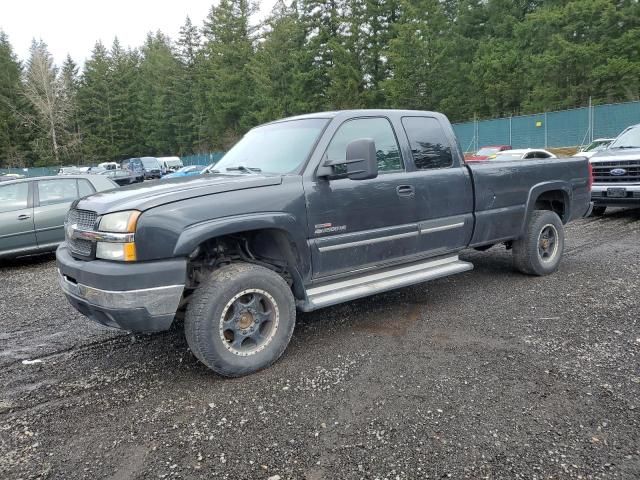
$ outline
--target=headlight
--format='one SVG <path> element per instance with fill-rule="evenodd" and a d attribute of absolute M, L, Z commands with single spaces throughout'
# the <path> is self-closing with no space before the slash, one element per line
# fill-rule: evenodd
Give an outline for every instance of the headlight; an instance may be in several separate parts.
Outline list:
<path fill-rule="evenodd" d="M 105 215 L 101 218 L 98 229 L 99 230 L 98 239 L 96 246 L 96 257 L 107 260 L 118 261 L 136 261 L 136 248 L 134 238 L 137 222 L 141 212 L 133 210 L 113 213 Z"/>
<path fill-rule="evenodd" d="M 134 233 L 136 228 L 137 221 L 141 212 L 135 210 L 130 211 L 124 211 L 105 215 L 101 218 L 99 226 L 99 231 L 104 232 L 129 233 Z"/>

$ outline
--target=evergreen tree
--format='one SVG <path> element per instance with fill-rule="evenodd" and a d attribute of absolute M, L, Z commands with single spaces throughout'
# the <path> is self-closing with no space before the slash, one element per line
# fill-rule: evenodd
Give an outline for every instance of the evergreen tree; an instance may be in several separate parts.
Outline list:
<path fill-rule="evenodd" d="M 176 99 L 174 90 L 179 74 L 179 63 L 172 49 L 170 39 L 160 32 L 148 35 L 141 52 L 139 91 L 140 107 L 140 119 L 145 151 L 141 154 L 154 155 L 171 155 L 177 151 L 176 135 L 177 127 L 177 118 Z"/>
<path fill-rule="evenodd" d="M 180 30 L 180 34 L 177 44 L 177 52 L 180 64 L 180 69 L 175 79 L 174 88 L 176 104 L 176 139 L 177 149 L 175 153 L 180 155 L 191 153 L 202 140 L 206 115 L 204 95 L 199 82 L 199 78 L 201 54 L 201 37 L 198 29 L 188 16 Z"/>
<path fill-rule="evenodd" d="M 124 49 L 116 38 L 110 50 L 97 43 L 81 74 L 69 56 L 58 71 L 43 42 L 35 42 L 25 68 L 17 61 L 6 35 L 0 32 L 0 165 L 26 165 L 120 160 L 129 156 L 181 154 L 226 149 L 255 124 L 290 115 L 319 110 L 382 106 L 440 110 L 453 121 L 537 112 L 585 105 L 591 97 L 594 103 L 636 100 L 640 99 L 640 3 L 632 0 L 296 0 L 290 5 L 280 0 L 258 30 L 251 27 L 255 8 L 248 0 L 222 0 L 208 12 L 202 31 L 187 17 L 175 44 L 162 33 L 150 34 L 140 49 Z"/>
<path fill-rule="evenodd" d="M 248 0 L 221 0 L 219 4 L 213 7 L 206 19 L 203 32 L 205 38 L 201 88 L 205 91 L 206 108 L 208 115 L 208 130 L 210 146 L 218 148 L 227 148 L 237 140 L 239 136 L 256 122 L 251 113 L 251 108 L 254 103 L 255 88 L 251 74 L 250 65 L 254 52 L 252 38 L 253 31 L 250 25 L 250 17 L 255 10 Z"/>
<path fill-rule="evenodd" d="M 64 147 L 62 152 L 64 159 L 63 163 L 76 164 L 80 162 L 82 157 L 81 146 L 81 141 L 79 133 L 77 102 L 77 94 L 79 86 L 78 66 L 68 54 L 61 68 L 59 81 L 61 86 L 60 93 L 64 102 L 67 106 L 68 112 L 64 128 Z"/>
<path fill-rule="evenodd" d="M 445 14 L 438 0 L 401 0 L 402 17 L 397 24 L 397 36 L 390 43 L 388 53 L 392 74 L 384 84 L 388 103 L 395 108 L 437 109 L 443 99 L 443 92 L 448 81 L 445 67 L 448 61 L 447 40 L 449 25 Z"/>
<path fill-rule="evenodd" d="M 255 55 L 252 60 L 251 71 L 255 88 L 255 98 L 253 108 L 255 118 L 258 123 L 305 112 L 306 93 L 303 88 L 301 81 L 304 72 L 303 57 L 305 45 L 305 33 L 295 3 L 288 7 L 283 0 L 279 0 L 264 24 L 265 31 L 259 44 Z"/>
<path fill-rule="evenodd" d="M 110 90 L 110 115 L 113 132 L 113 156 L 110 160 L 127 158 L 144 154 L 144 139 L 142 134 L 141 117 L 141 101 L 139 94 L 141 90 L 140 81 L 140 56 L 137 51 L 124 49 L 116 37 L 108 54 L 108 83 Z"/>
<path fill-rule="evenodd" d="M 335 64 L 335 51 L 339 43 L 344 30 L 342 21 L 341 4 L 344 0 L 300 0 L 301 17 L 306 33 L 306 46 L 304 50 L 303 65 L 304 72 L 301 78 L 302 87 L 307 96 L 306 110 L 313 111 L 331 109 L 333 101 L 327 96 L 332 82 L 332 76 L 331 72 Z"/>
<path fill-rule="evenodd" d="M 22 94 L 21 75 L 21 67 L 14 53 L 7 36 L 4 32 L 0 31 L 0 166 L 24 166 L 28 164 L 29 139 L 24 117 L 27 112 L 28 106 Z"/>
<path fill-rule="evenodd" d="M 78 93 L 78 104 L 80 131 L 83 146 L 84 162 L 91 163 L 117 158 L 119 154 L 115 146 L 115 138 L 113 125 L 110 62 L 108 51 L 101 42 L 97 42 L 90 58 L 86 61 Z"/>

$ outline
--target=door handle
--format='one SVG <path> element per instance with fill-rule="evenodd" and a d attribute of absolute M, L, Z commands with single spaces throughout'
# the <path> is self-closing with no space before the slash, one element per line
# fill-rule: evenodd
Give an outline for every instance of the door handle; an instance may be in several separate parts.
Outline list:
<path fill-rule="evenodd" d="M 17 217 L 18 220 L 26 220 L 31 218 L 31 216 L 30 215 L 22 214 Z"/>
<path fill-rule="evenodd" d="M 396 187 L 396 191 L 399 197 L 410 197 L 414 195 L 415 191 L 414 187 L 410 185 L 401 185 Z"/>

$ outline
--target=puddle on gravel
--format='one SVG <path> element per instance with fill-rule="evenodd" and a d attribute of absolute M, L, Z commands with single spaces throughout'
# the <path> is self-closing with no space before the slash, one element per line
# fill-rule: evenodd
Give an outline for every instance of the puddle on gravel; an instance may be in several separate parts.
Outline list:
<path fill-rule="evenodd" d="M 410 327 L 419 321 L 422 310 L 425 306 L 421 304 L 408 304 L 405 308 L 399 309 L 399 313 L 384 320 L 378 316 L 373 316 L 363 322 L 354 325 L 354 329 L 360 331 L 388 336 L 402 336 L 406 335 Z"/>

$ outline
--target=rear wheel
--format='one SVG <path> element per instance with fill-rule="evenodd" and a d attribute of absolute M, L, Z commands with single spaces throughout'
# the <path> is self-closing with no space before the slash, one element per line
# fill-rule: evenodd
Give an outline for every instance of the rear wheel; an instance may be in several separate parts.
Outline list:
<path fill-rule="evenodd" d="M 592 210 L 592 215 L 595 216 L 600 216 L 604 215 L 605 212 L 607 207 L 605 206 L 594 206 Z"/>
<path fill-rule="evenodd" d="M 513 255 L 515 268 L 525 274 L 542 276 L 552 273 L 558 269 L 564 248 L 564 227 L 559 217 L 555 212 L 543 210 L 536 210 L 532 214 L 528 222 L 524 235 L 519 239 L 513 242 Z"/>
<path fill-rule="evenodd" d="M 269 269 L 256 265 L 239 263 L 225 266 L 213 272 L 198 288 L 189 302 L 185 318 L 185 334 L 191 350 L 200 361 L 219 374 L 232 377 L 249 374 L 269 366 L 279 358 L 287 347 L 295 326 L 295 302 L 290 288 L 281 276 Z"/>

